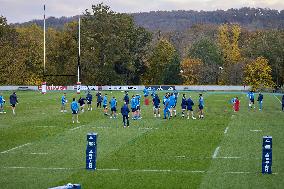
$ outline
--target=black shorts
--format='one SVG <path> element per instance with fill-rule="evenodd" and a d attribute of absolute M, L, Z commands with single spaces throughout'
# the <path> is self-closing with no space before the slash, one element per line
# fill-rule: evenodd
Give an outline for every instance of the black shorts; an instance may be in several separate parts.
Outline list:
<path fill-rule="evenodd" d="M 140 106 L 138 106 L 137 105 L 136 110 L 140 110 Z"/>
<path fill-rule="evenodd" d="M 199 105 L 199 110 L 203 110 L 205 108 L 201 105 Z"/>
<path fill-rule="evenodd" d="M 186 105 L 182 105 L 181 108 L 182 110 L 186 110 Z"/>
<path fill-rule="evenodd" d="M 188 112 L 189 111 L 193 111 L 192 107 L 187 107 Z"/>
<path fill-rule="evenodd" d="M 15 104 L 11 104 L 11 107 L 15 107 L 17 105 Z"/>
<path fill-rule="evenodd" d="M 72 113 L 73 115 L 78 114 L 78 111 L 72 110 Z"/>
<path fill-rule="evenodd" d="M 111 111 L 115 111 L 116 113 L 116 110 L 117 112 L 116 107 L 112 107 L 111 110 Z"/>
<path fill-rule="evenodd" d="M 92 101 L 87 101 L 87 104 L 92 104 Z"/>
<path fill-rule="evenodd" d="M 159 109 L 160 107 L 160 105 L 154 105 L 155 110 L 156 109 Z"/>
<path fill-rule="evenodd" d="M 254 99 L 250 99 L 250 101 L 253 105 L 255 103 Z"/>
<path fill-rule="evenodd" d="M 103 105 L 103 106 L 106 110 L 107 106 L 107 105 Z"/>
<path fill-rule="evenodd" d="M 133 113 L 134 112 L 136 111 L 136 108 L 131 108 Z"/>

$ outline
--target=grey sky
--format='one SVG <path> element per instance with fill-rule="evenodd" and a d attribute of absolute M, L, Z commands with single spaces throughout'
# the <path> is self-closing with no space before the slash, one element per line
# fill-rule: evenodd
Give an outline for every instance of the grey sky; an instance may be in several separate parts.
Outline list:
<path fill-rule="evenodd" d="M 210 10 L 235 8 L 239 8 L 247 6 L 254 7 L 268 8 L 280 10 L 284 9 L 284 0 L 235 0 L 237 1 L 229 0 L 99 0 L 31 0 L 0 0 L 0 14 L 7 18 L 9 23 L 21 22 L 28 21 L 34 19 L 39 19 L 43 17 L 43 4 L 46 4 L 46 17 L 53 16 L 57 17 L 64 16 L 72 16 L 81 13 L 86 9 L 90 9 L 92 4 L 96 4 L 103 2 L 111 7 L 111 9 L 117 12 L 146 12 L 158 10 Z"/>

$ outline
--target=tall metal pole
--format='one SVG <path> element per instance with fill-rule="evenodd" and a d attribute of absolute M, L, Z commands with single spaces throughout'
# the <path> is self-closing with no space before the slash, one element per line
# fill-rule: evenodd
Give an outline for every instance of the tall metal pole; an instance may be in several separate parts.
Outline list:
<path fill-rule="evenodd" d="M 46 62 L 46 31 L 45 16 L 45 4 L 44 7 L 44 67 L 43 72 L 45 76 Z"/>
<path fill-rule="evenodd" d="M 81 55 L 80 50 L 80 21 L 81 23 L 80 19 L 81 21 L 80 16 L 79 14 L 78 30 L 78 75 L 77 82 L 80 82 L 80 53 Z"/>

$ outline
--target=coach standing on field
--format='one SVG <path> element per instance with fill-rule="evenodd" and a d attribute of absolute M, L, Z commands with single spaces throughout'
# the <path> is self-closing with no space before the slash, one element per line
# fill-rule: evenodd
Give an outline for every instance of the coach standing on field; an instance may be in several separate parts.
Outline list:
<path fill-rule="evenodd" d="M 14 115 L 15 115 L 15 111 L 16 105 L 18 102 L 16 94 L 16 92 L 13 92 L 12 96 L 11 94 L 10 97 L 10 102 L 12 109 Z"/>

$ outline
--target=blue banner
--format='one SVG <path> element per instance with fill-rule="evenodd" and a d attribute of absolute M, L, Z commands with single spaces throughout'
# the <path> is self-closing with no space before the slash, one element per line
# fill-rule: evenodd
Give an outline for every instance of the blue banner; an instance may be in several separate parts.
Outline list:
<path fill-rule="evenodd" d="M 271 174 L 272 172 L 272 136 L 263 136 L 262 153 L 262 173 L 265 174 Z"/>
<path fill-rule="evenodd" d="M 97 143 L 97 133 L 88 133 L 87 136 L 87 140 L 86 157 L 86 169 L 89 170 L 96 170 L 96 165 Z"/>

